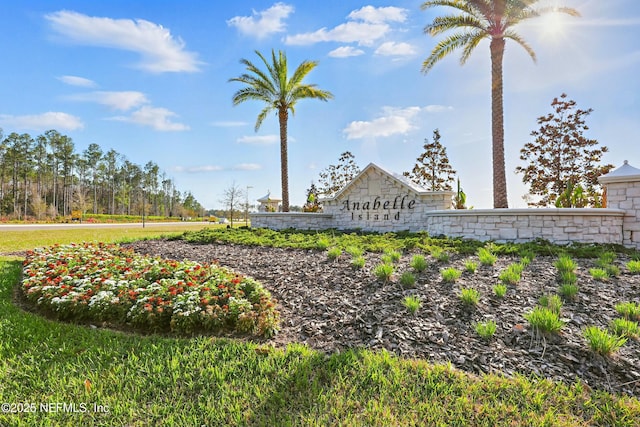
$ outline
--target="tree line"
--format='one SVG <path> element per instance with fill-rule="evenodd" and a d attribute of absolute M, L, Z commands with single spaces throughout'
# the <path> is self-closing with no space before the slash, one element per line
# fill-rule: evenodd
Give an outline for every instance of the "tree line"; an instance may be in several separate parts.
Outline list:
<path fill-rule="evenodd" d="M 32 218 L 39 220 L 71 215 L 72 210 L 88 214 L 116 214 L 141 215 L 144 207 L 145 215 L 172 216 L 195 216 L 204 210 L 189 190 L 183 193 L 177 189 L 174 181 L 151 160 L 142 166 L 131 162 L 123 155 L 112 149 L 105 152 L 98 144 L 92 143 L 82 153 L 76 152 L 73 139 L 54 130 L 49 130 L 34 138 L 27 133 L 20 134 L 13 132 L 5 136 L 0 127 L 0 216 L 22 220 Z"/>

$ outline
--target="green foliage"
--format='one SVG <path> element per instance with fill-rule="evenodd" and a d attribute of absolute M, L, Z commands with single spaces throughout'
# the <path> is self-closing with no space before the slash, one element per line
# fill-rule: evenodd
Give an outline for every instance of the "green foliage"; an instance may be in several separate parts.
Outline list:
<path fill-rule="evenodd" d="M 524 317 L 537 332 L 544 334 L 556 334 L 563 328 L 564 322 L 559 317 L 558 313 L 546 307 L 536 306 L 532 311 L 524 315 Z"/>
<path fill-rule="evenodd" d="M 440 262 L 448 262 L 450 258 L 448 252 L 440 247 L 436 246 L 432 246 L 430 249 L 430 253 L 432 257 L 433 257 Z"/>
<path fill-rule="evenodd" d="M 478 266 L 476 262 L 471 260 L 466 260 L 464 264 L 465 268 L 465 271 L 469 273 L 475 273 L 477 269 Z"/>
<path fill-rule="evenodd" d="M 388 282 L 391 278 L 394 272 L 394 265 L 386 263 L 381 263 L 375 267 L 374 271 L 374 275 L 381 281 Z"/>
<path fill-rule="evenodd" d="M 412 287 L 416 284 L 416 279 L 415 275 L 410 272 L 407 271 L 402 274 L 400 278 L 400 282 L 402 286 L 406 288 Z"/>
<path fill-rule="evenodd" d="M 561 254 L 554 264 L 556 268 L 560 273 L 569 272 L 574 272 L 577 268 L 577 264 L 570 256 L 566 254 Z"/>
<path fill-rule="evenodd" d="M 331 165 L 319 173 L 320 193 L 324 195 L 332 195 L 338 192 L 353 180 L 360 172 L 360 167 L 356 164 L 354 155 L 349 151 L 345 151 L 340 156 L 337 165 Z"/>
<path fill-rule="evenodd" d="M 433 130 L 433 142 L 429 143 L 427 138 L 423 146 L 424 152 L 416 159 L 416 163 L 411 172 L 405 172 L 402 174 L 416 184 L 430 191 L 449 191 L 453 189 L 451 183 L 453 180 L 456 172 L 451 166 L 446 153 L 446 149 L 440 142 L 440 134 L 438 129 Z"/>
<path fill-rule="evenodd" d="M 601 281 L 605 281 L 609 279 L 609 275 L 607 271 L 607 270 L 600 268 L 592 268 L 588 270 L 590 274 L 593 279 Z"/>
<path fill-rule="evenodd" d="M 382 258 L 383 262 L 392 263 L 396 263 L 400 260 L 402 255 L 399 251 L 392 249 L 386 249 Z"/>
<path fill-rule="evenodd" d="M 479 248 L 477 252 L 480 261 L 482 265 L 486 266 L 490 266 L 494 265 L 497 260 L 497 256 L 495 255 L 489 250 L 485 248 Z"/>
<path fill-rule="evenodd" d="M 559 272 L 559 280 L 562 285 L 571 285 L 575 286 L 577 282 L 577 275 L 575 272 L 571 271 L 563 271 Z"/>
<path fill-rule="evenodd" d="M 630 260 L 626 265 L 627 270 L 632 274 L 640 274 L 640 261 L 636 260 Z"/>
<path fill-rule="evenodd" d="M 419 273 L 424 271 L 428 267 L 427 263 L 426 258 L 422 255 L 417 254 L 412 257 L 410 265 L 415 271 Z"/>
<path fill-rule="evenodd" d="M 329 238 L 323 236 L 319 236 L 317 240 L 315 247 L 320 250 L 324 250 L 328 248 L 331 244 L 331 242 Z"/>
<path fill-rule="evenodd" d="M 561 311 L 563 304 L 561 298 L 557 295 L 543 295 L 539 301 L 540 306 L 544 307 L 555 313 L 559 315 Z"/>
<path fill-rule="evenodd" d="M 357 246 L 347 246 L 345 250 L 346 254 L 347 253 L 354 258 L 364 255 L 364 251 L 361 247 Z"/>
<path fill-rule="evenodd" d="M 342 250 L 338 247 L 331 247 L 327 252 L 327 256 L 329 260 L 335 260 L 341 256 L 342 254 Z"/>
<path fill-rule="evenodd" d="M 488 341 L 493 338 L 497 329 L 497 325 L 495 321 L 491 320 L 481 323 L 477 323 L 474 325 L 474 329 L 479 336 L 483 339 Z"/>
<path fill-rule="evenodd" d="M 422 303 L 420 298 L 417 296 L 412 296 L 406 296 L 403 301 L 403 304 L 411 314 L 416 314 L 416 313 L 421 306 Z"/>
<path fill-rule="evenodd" d="M 466 194 L 463 190 L 460 183 L 460 179 L 458 177 L 457 182 L 457 188 L 456 193 L 453 198 L 453 208 L 456 209 L 466 209 L 466 202 L 467 198 Z"/>
<path fill-rule="evenodd" d="M 499 298 L 503 298 L 506 294 L 507 290 L 507 286 L 503 284 L 497 284 L 493 286 L 493 288 L 494 294 Z"/>
<path fill-rule="evenodd" d="M 618 318 L 610 321 L 610 328 L 613 333 L 618 336 L 622 336 L 628 338 L 637 339 L 640 334 L 640 328 L 637 322 L 622 318 Z"/>
<path fill-rule="evenodd" d="M 573 300 L 576 296 L 579 290 L 578 286 L 574 284 L 570 283 L 562 283 L 559 287 L 558 292 L 561 296 L 567 300 Z"/>
<path fill-rule="evenodd" d="M 356 256 L 358 257 L 354 257 L 351 262 L 352 267 L 356 268 L 357 269 L 362 269 L 364 266 L 366 262 L 366 260 L 364 256 Z"/>
<path fill-rule="evenodd" d="M 502 283 L 510 285 L 516 285 L 521 279 L 521 274 L 524 268 L 524 265 L 520 263 L 515 263 L 510 265 L 504 270 L 499 274 L 499 278 Z"/>
<path fill-rule="evenodd" d="M 599 165 L 603 154 L 608 151 L 607 147 L 598 147 L 598 141 L 586 138 L 583 134 L 588 128 L 584 120 L 593 110 L 576 109 L 576 101 L 566 99 L 567 95 L 563 93 L 559 98 L 554 98 L 551 105 L 554 112 L 538 118 L 539 129 L 532 132 L 535 141 L 526 143 L 520 152 L 520 159 L 526 162 L 525 166 L 517 166 L 516 172 L 521 173 L 523 182 L 529 185 L 531 194 L 541 197 L 538 201 L 529 204 L 537 206 L 553 206 L 566 208 L 591 206 L 596 207 L 602 206 L 602 195 L 597 178 L 605 174 L 612 169 L 613 165 Z"/>
<path fill-rule="evenodd" d="M 640 321 L 640 304 L 632 302 L 624 302 L 615 305 L 615 310 L 622 316 L 626 319 Z"/>
<path fill-rule="evenodd" d="M 607 330 L 594 326 L 590 326 L 584 329 L 583 334 L 591 350 L 603 356 L 608 356 L 615 352 L 623 345 L 627 342 L 627 338 L 611 334 Z"/>
<path fill-rule="evenodd" d="M 478 290 L 473 288 L 462 288 L 460 292 L 460 300 L 467 306 L 476 306 L 479 302 L 480 294 Z"/>
<path fill-rule="evenodd" d="M 446 268 L 441 270 L 441 275 L 444 282 L 449 283 L 453 283 L 460 278 L 462 272 L 452 267 L 451 267 Z"/>

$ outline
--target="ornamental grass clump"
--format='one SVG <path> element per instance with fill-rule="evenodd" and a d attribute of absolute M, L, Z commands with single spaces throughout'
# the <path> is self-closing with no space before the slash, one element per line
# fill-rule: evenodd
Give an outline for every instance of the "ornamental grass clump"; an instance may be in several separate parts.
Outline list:
<path fill-rule="evenodd" d="M 383 260 L 388 259 L 389 264 L 390 263 L 396 263 L 401 259 L 402 253 L 396 250 L 392 249 L 386 249 L 383 256 Z"/>
<path fill-rule="evenodd" d="M 432 246 L 430 249 L 430 253 L 432 257 L 433 257 L 440 262 L 448 262 L 450 258 L 449 253 L 447 252 L 443 249 L 437 246 Z"/>
<path fill-rule="evenodd" d="M 583 335 L 587 341 L 589 348 L 595 352 L 603 356 L 608 356 L 614 353 L 623 345 L 627 342 L 627 338 L 611 334 L 607 330 L 594 326 L 589 326 L 583 330 Z"/>
<path fill-rule="evenodd" d="M 608 271 L 602 268 L 592 268 L 588 270 L 591 276 L 594 280 L 602 281 L 606 281 L 610 278 L 609 277 Z"/>
<path fill-rule="evenodd" d="M 539 301 L 540 306 L 547 308 L 553 312 L 559 315 L 560 314 L 563 303 L 561 299 L 558 295 L 543 295 Z"/>
<path fill-rule="evenodd" d="M 493 291 L 496 297 L 500 298 L 504 298 L 506 294 L 507 290 L 507 286 L 503 284 L 497 284 L 493 286 Z"/>
<path fill-rule="evenodd" d="M 566 272 L 574 272 L 577 268 L 577 264 L 570 256 L 566 254 L 561 254 L 554 264 L 559 273 Z"/>
<path fill-rule="evenodd" d="M 637 339 L 640 334 L 640 328 L 637 322 L 622 318 L 618 318 L 611 321 L 609 326 L 611 330 L 614 334 L 618 336 L 622 336 L 633 339 Z"/>
<path fill-rule="evenodd" d="M 479 336 L 483 339 L 488 341 L 492 339 L 497 329 L 497 325 L 495 321 L 491 320 L 483 323 L 477 323 L 474 325 L 474 329 Z"/>
<path fill-rule="evenodd" d="M 480 262 L 483 266 L 490 266 L 494 265 L 497 260 L 497 256 L 495 255 L 489 250 L 485 248 L 479 248 L 477 252 Z"/>
<path fill-rule="evenodd" d="M 479 291 L 473 288 L 463 288 L 460 292 L 460 299 L 464 305 L 470 307 L 477 306 L 479 302 L 480 295 Z"/>
<path fill-rule="evenodd" d="M 566 283 L 564 283 L 559 286 L 558 291 L 559 295 L 564 298 L 564 299 L 569 301 L 574 300 L 579 290 L 578 286 L 574 284 Z"/>
<path fill-rule="evenodd" d="M 504 270 L 499 274 L 499 279 L 503 284 L 510 285 L 516 285 L 521 279 L 521 270 L 519 264 L 512 264 Z"/>
<path fill-rule="evenodd" d="M 353 268 L 360 269 L 364 268 L 364 266 L 366 262 L 366 260 L 364 256 L 358 256 L 354 258 L 353 258 L 351 262 L 351 265 Z"/>
<path fill-rule="evenodd" d="M 415 271 L 419 273 L 425 271 L 428 266 L 426 259 L 423 255 L 417 254 L 413 256 L 411 260 L 410 265 Z"/>
<path fill-rule="evenodd" d="M 388 282 L 391 278 L 394 272 L 394 265 L 386 263 L 381 263 L 376 266 L 374 270 L 375 276 L 380 280 L 384 282 Z"/>
<path fill-rule="evenodd" d="M 476 262 L 471 260 L 468 260 L 464 262 L 465 271 L 472 274 L 476 272 L 478 266 Z"/>
<path fill-rule="evenodd" d="M 640 321 L 640 304 L 632 302 L 623 302 L 615 305 L 615 310 L 622 316 L 626 319 L 631 320 Z"/>
<path fill-rule="evenodd" d="M 325 237 L 319 237 L 316 243 L 316 248 L 320 250 L 325 250 L 329 247 L 331 243 L 329 239 Z"/>
<path fill-rule="evenodd" d="M 28 252 L 24 263 L 22 289 L 27 300 L 39 309 L 62 320 L 88 320 L 138 328 L 144 330 L 189 335 L 202 332 L 223 333 L 231 332 L 256 335 L 273 336 L 278 329 L 279 315 L 269 292 L 257 281 L 213 264 L 202 264 L 190 261 L 177 261 L 142 256 L 116 245 L 86 243 L 79 245 L 57 245 Z"/>
<path fill-rule="evenodd" d="M 632 274 L 640 274 L 640 260 L 631 260 L 633 261 L 629 261 L 626 265 L 627 270 Z"/>
<path fill-rule="evenodd" d="M 400 283 L 403 287 L 408 288 L 415 286 L 416 280 L 416 279 L 415 275 L 410 272 L 406 271 L 401 275 L 400 279 Z"/>
<path fill-rule="evenodd" d="M 546 307 L 536 306 L 532 311 L 524 315 L 525 320 L 527 320 L 536 332 L 544 334 L 556 334 L 564 327 L 564 322 L 559 318 L 559 314 Z"/>
<path fill-rule="evenodd" d="M 461 275 L 461 271 L 458 270 L 452 267 L 449 267 L 442 270 L 441 271 L 441 275 L 444 282 L 449 283 L 455 283 L 457 279 L 459 279 Z"/>
<path fill-rule="evenodd" d="M 410 296 L 404 297 L 403 304 L 405 307 L 409 312 L 410 313 L 415 315 L 418 310 L 421 306 L 422 302 L 419 296 L 415 296 Z"/>
<path fill-rule="evenodd" d="M 330 260 L 335 260 L 341 256 L 342 254 L 342 250 L 338 247 L 333 247 L 327 250 L 327 258 Z"/>
<path fill-rule="evenodd" d="M 351 257 L 356 258 L 364 255 L 364 251 L 361 247 L 355 246 L 349 246 L 345 248 L 345 252 L 351 256 Z"/>

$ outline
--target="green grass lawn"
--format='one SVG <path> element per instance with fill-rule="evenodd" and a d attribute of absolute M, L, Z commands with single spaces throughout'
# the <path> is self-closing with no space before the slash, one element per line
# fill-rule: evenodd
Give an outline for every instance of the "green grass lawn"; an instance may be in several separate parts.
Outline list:
<path fill-rule="evenodd" d="M 20 309 L 14 302 L 14 288 L 20 279 L 21 261 L 0 258 L 0 403 L 7 403 L 0 415 L 0 426 L 234 426 L 238 425 L 261 426 L 559 426 L 640 426 L 640 402 L 636 399 L 591 390 L 580 384 L 567 385 L 521 377 L 509 379 L 494 375 L 478 377 L 465 374 L 446 365 L 431 365 L 427 361 L 399 359 L 387 353 L 355 349 L 328 356 L 297 344 L 278 350 L 264 344 L 206 337 L 182 339 L 153 335 L 143 336 L 51 321 Z M 108 241 L 135 238 L 130 235 L 115 236 L 122 230 L 106 230 Z M 64 236 L 65 242 L 85 239 L 79 229 Z M 34 239 L 26 247 L 17 244 L 14 250 L 45 245 L 51 242 Z M 0 244 L 0 252 L 8 251 L 3 240 Z"/>

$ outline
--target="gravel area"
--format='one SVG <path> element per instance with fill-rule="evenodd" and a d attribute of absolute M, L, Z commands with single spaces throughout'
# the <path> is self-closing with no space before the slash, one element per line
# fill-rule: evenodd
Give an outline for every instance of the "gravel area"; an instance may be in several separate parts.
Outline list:
<path fill-rule="evenodd" d="M 534 308 L 542 295 L 556 293 L 558 286 L 552 257 L 537 257 L 524 270 L 521 281 L 515 286 L 510 286 L 503 300 L 494 296 L 492 288 L 498 281 L 498 273 L 518 258 L 500 257 L 494 266 L 479 266 L 475 273 L 464 273 L 456 283 L 443 283 L 439 270 L 449 266 L 464 270 L 464 261 L 478 257 L 453 255 L 447 263 L 428 258 L 429 268 L 419 275 L 416 285 L 407 289 L 399 283 L 399 274 L 410 269 L 411 253 L 404 254 L 396 266 L 396 272 L 390 282 L 384 283 L 376 279 L 373 270 L 380 261 L 380 254 L 365 254 L 366 264 L 362 270 L 351 267 L 351 255 L 343 254 L 333 262 L 322 251 L 273 248 L 223 244 L 194 245 L 182 241 L 152 240 L 128 244 L 140 253 L 180 260 L 187 259 L 203 262 L 215 261 L 240 273 L 254 277 L 265 285 L 278 301 L 282 324 L 280 332 L 271 341 L 276 347 L 297 341 L 327 354 L 349 348 L 385 349 L 401 357 L 423 359 L 437 363 L 450 363 L 456 367 L 475 374 L 491 373 L 516 374 L 541 377 L 572 383 L 579 380 L 591 388 L 640 397 L 640 341 L 631 340 L 611 357 L 605 358 L 590 351 L 582 334 L 583 328 L 590 325 L 605 327 L 616 317 L 615 304 L 626 301 L 640 302 L 640 275 L 630 275 L 623 267 L 628 259 L 621 257 L 615 262 L 621 267 L 622 275 L 607 282 L 594 281 L 588 272 L 595 260 L 577 260 L 579 293 L 574 301 L 565 302 L 560 315 L 566 324 L 559 335 L 545 337 L 534 334 L 523 316 Z M 474 323 L 494 320 L 498 326 L 494 339 L 487 342 L 475 334 Z M 481 292 L 480 303 L 475 308 L 468 308 L 459 301 L 460 288 L 472 287 Z M 423 304 L 414 316 L 402 304 L 407 295 L 417 295 Z"/>

